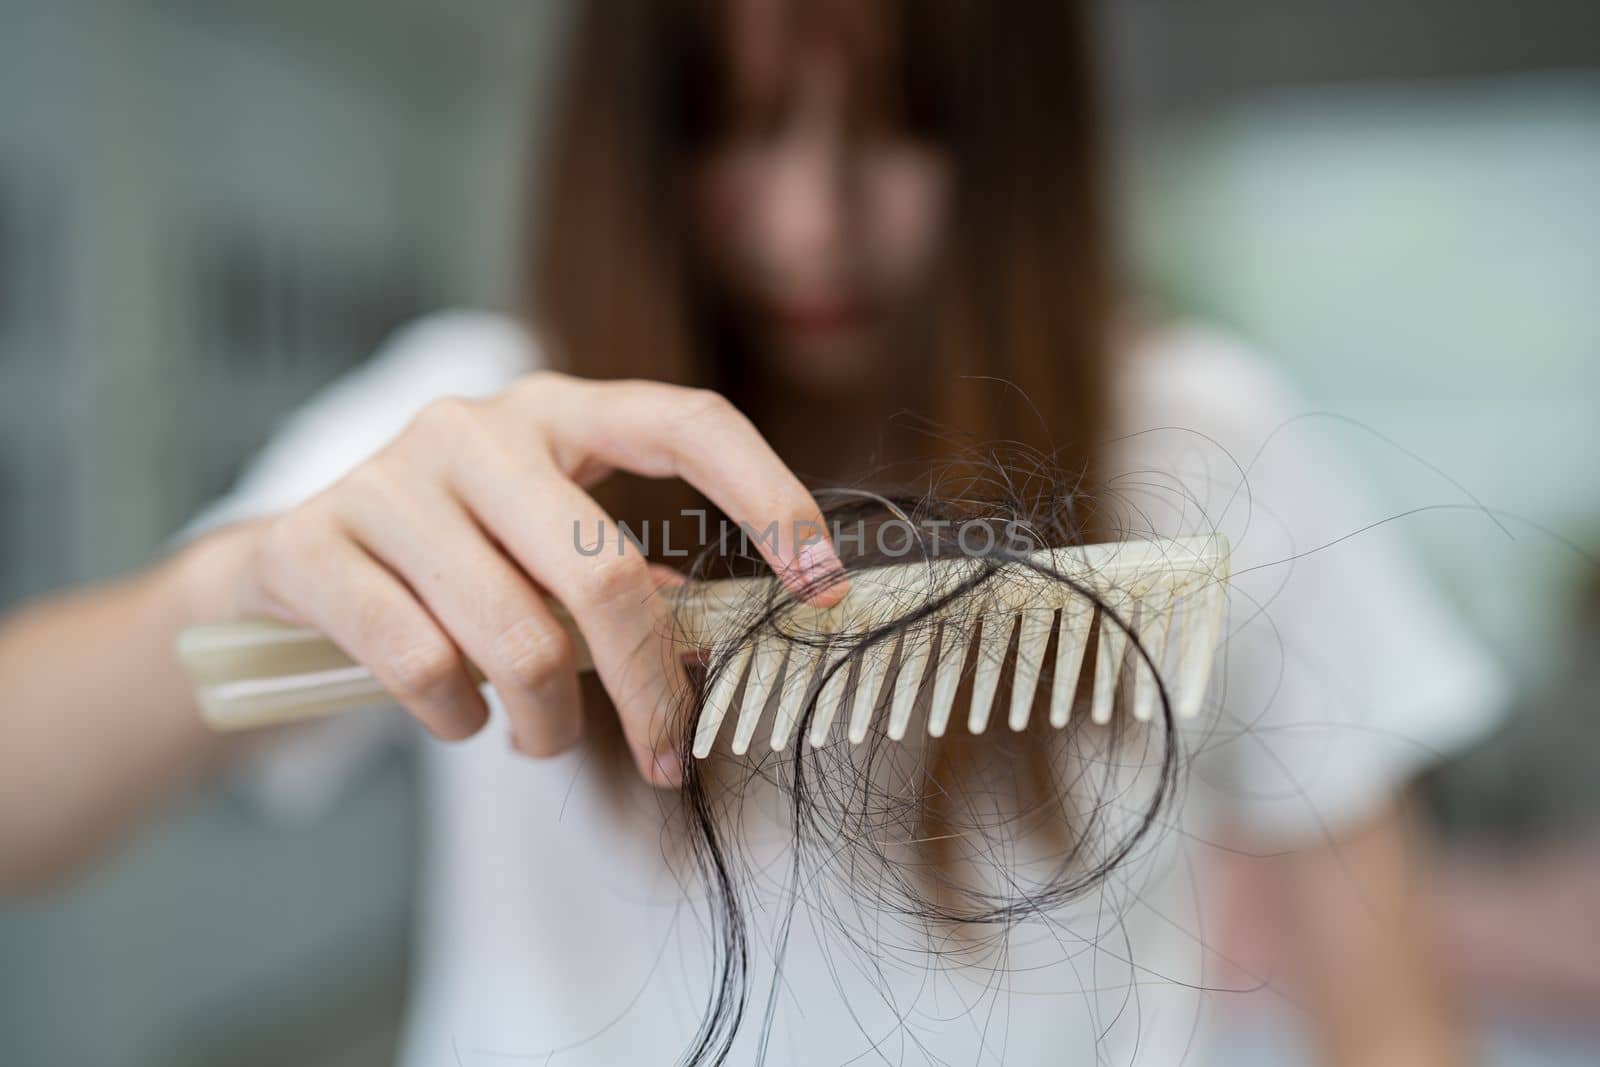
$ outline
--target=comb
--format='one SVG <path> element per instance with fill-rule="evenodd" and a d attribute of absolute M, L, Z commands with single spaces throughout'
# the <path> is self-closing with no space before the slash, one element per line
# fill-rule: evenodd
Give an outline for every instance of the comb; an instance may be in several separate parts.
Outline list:
<path fill-rule="evenodd" d="M 988 729 L 1007 662 L 1011 663 L 1007 724 L 1015 731 L 1027 727 L 1040 679 L 1050 667 L 1050 726 L 1067 725 L 1085 663 L 1093 664 L 1089 719 L 1099 725 L 1110 721 L 1123 672 L 1132 669 L 1130 710 L 1136 721 L 1152 720 L 1159 705 L 1158 671 L 1180 719 L 1200 713 L 1222 631 L 1228 573 L 1228 542 L 1216 535 L 1036 550 L 976 583 L 995 564 L 972 556 L 901 563 L 852 571 L 850 592 L 829 608 L 786 601 L 774 576 L 694 582 L 666 591 L 679 642 L 687 649 L 710 650 L 715 670 L 702 704 L 692 751 L 701 759 L 710 754 L 725 723 L 732 718 L 731 752 L 746 754 L 763 722 L 770 722 L 769 746 L 778 751 L 792 743 L 804 709 L 816 700 L 806 737 L 814 747 L 826 744 L 837 724 L 852 744 L 865 740 L 878 707 L 887 707 L 886 734 L 901 741 L 924 693 L 927 733 L 937 738 L 947 731 L 962 681 L 971 680 L 966 728 L 975 735 Z M 233 730 L 289 722 L 386 702 L 390 699 L 370 672 L 315 630 L 266 621 L 191 626 L 180 633 L 176 648 L 205 720 L 216 729 Z M 569 614 L 553 602 L 551 608 L 573 640 L 578 668 L 593 669 L 587 645 Z M 891 640 L 859 639 L 919 608 L 937 604 Z M 782 604 L 775 623 L 745 641 L 753 605 Z M 1149 657 L 1129 655 L 1132 634 Z"/>

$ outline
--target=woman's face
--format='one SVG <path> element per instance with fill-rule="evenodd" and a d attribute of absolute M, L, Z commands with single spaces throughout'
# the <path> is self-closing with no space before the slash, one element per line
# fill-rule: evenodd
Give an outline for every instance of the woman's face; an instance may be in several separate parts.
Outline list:
<path fill-rule="evenodd" d="M 732 119 L 698 159 L 692 182 L 695 235 L 716 284 L 773 368 L 801 388 L 829 390 L 862 385 L 883 367 L 886 337 L 928 279 L 937 252 L 946 208 L 947 163 L 941 150 L 885 123 L 862 120 L 863 108 L 850 98 L 847 64 L 824 44 L 790 54 L 774 4 L 760 0 L 737 3 L 731 36 L 734 92 Z"/>

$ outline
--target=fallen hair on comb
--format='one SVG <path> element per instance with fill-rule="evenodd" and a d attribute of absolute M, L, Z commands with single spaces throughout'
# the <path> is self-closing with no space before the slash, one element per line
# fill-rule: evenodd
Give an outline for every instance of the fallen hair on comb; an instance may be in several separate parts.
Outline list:
<path fill-rule="evenodd" d="M 1150 836 L 1178 787 L 1182 770 L 1175 719 L 1198 708 L 1220 625 L 1227 556 L 1208 540 L 1117 542 L 1092 495 L 1032 450 L 1012 449 L 943 468 L 917 492 L 880 494 L 855 490 L 818 494 L 861 608 L 827 617 L 776 582 L 739 585 L 748 597 L 716 640 L 680 714 L 684 845 L 699 881 L 714 945 L 709 1002 L 682 1064 L 727 1062 L 756 997 L 764 997 L 757 1060 L 764 1058 L 793 937 L 810 936 L 853 953 L 856 970 L 918 955 L 971 965 L 1004 954 L 1007 932 L 1022 922 L 1044 921 L 1101 884 Z M 694 562 L 694 578 L 759 574 L 755 553 L 712 548 Z M 773 919 L 774 928 L 755 940 L 750 928 L 754 913 Z M 771 953 L 769 977 L 751 961 L 755 945 Z"/>

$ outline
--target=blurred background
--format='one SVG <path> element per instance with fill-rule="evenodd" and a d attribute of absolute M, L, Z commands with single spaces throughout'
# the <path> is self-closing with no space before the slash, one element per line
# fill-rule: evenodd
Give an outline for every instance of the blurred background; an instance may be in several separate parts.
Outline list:
<path fill-rule="evenodd" d="M 1480 501 L 1505 513 L 1506 532 L 1471 510 L 1427 512 L 1401 527 L 1520 683 L 1509 727 L 1425 783 L 1449 878 L 1438 903 L 1493 1064 L 1600 1063 L 1600 774 L 1600 581 L 1582 553 L 1600 554 L 1600 12 L 1593 0 L 1099 0 L 1127 262 L 1152 307 L 1211 318 L 1250 340 L 1292 372 L 1314 407 L 1346 417 L 1338 436 L 1396 510 Z M 567 0 L 0 0 L 0 604 L 148 561 L 200 505 L 223 490 L 284 413 L 369 354 L 396 325 L 434 308 L 512 306 L 546 82 L 561 47 Z M 203 788 L 76 887 L 44 899 L 0 904 L 0 1061 L 22 1064 L 379 1064 L 389 1061 L 404 988 L 416 813 L 411 759 L 399 749 L 368 768 L 325 818 L 265 818 L 237 782 Z M 1293 1031 L 1266 1012 L 1248 1020 L 1231 1062 L 1292 1063 Z M 1503 951 L 1485 950 L 1486 927 L 1505 938 Z"/>

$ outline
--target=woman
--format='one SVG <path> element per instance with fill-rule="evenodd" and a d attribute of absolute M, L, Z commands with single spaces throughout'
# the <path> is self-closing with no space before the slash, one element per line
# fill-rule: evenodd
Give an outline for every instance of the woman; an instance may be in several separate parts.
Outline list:
<path fill-rule="evenodd" d="M 659 790 L 682 777 L 666 713 L 684 669 L 665 644 L 656 572 L 637 551 L 586 557 L 572 551 L 572 524 L 669 516 L 700 494 L 733 519 L 790 531 L 821 516 L 804 484 L 845 484 L 887 464 L 939 456 L 938 439 L 890 416 L 907 409 L 970 438 L 1028 440 L 1101 485 L 1130 470 L 1169 470 L 1193 440 L 1119 434 L 1178 425 L 1248 456 L 1292 409 L 1268 377 L 1224 343 L 1195 332 L 1118 333 L 1086 42 L 1076 5 L 1048 0 L 1003 8 L 962 0 L 896 3 L 584 3 L 544 193 L 529 331 L 492 316 L 448 315 L 415 327 L 300 415 L 178 552 L 142 573 L 25 608 L 0 630 L 0 871 L 8 885 L 39 883 L 94 855 L 188 771 L 223 754 L 200 724 L 170 654 L 175 630 L 191 622 L 270 616 L 320 627 L 363 662 L 432 734 L 461 746 L 429 746 L 429 857 L 407 1062 L 672 1062 L 704 1013 L 709 950 L 662 850 Z M 1186 830 L 1222 810 L 1263 839 L 1294 844 L 1276 879 L 1302 950 L 1298 990 L 1329 1063 L 1460 1063 L 1459 1035 L 1429 955 L 1396 795 L 1423 752 L 1458 744 L 1487 721 L 1493 683 L 1412 574 L 1372 537 L 1273 593 L 1272 620 L 1330 663 L 1364 665 L 1364 720 L 1421 742 L 1402 751 L 1226 754 L 1183 803 Z M 1175 918 L 1189 883 L 1163 853 L 1096 905 L 1120 930 L 1089 953 L 1053 940 L 1036 964 L 974 975 L 840 975 L 818 939 L 797 938 L 784 965 L 758 963 L 756 989 L 778 988 L 768 1017 L 743 1027 L 732 1060 L 832 1064 L 875 1054 L 900 1062 L 1174 1061 L 1199 1040 L 1200 984 L 1217 983 L 1198 916 Z M 1351 531 L 1352 497 L 1315 447 L 1299 448 L 1280 481 L 1250 472 L 1302 549 Z M 1228 663 L 1228 708 L 1259 731 L 1265 714 L 1328 721 L 1323 687 L 1243 650 Z M 831 546 L 782 537 L 763 552 L 794 589 L 839 567 Z M 570 644 L 549 613 L 552 595 L 577 616 L 613 711 L 582 699 Z M 619 729 L 639 779 L 619 778 L 598 754 Z M 492 682 L 504 728 L 483 731 L 492 712 L 467 672 L 469 660 Z M 1244 511 L 1205 485 L 1209 515 Z"/>

